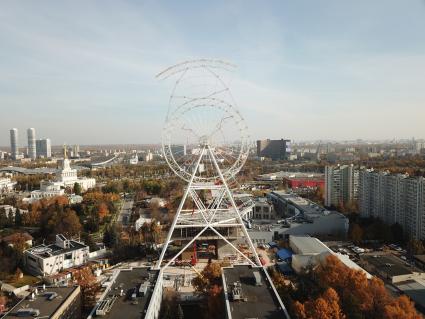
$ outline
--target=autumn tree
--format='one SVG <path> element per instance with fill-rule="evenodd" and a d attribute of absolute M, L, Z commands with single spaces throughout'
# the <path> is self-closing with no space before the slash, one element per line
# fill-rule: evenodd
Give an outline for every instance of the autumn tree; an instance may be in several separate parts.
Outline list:
<path fill-rule="evenodd" d="M 108 207 L 104 202 L 101 202 L 98 207 L 97 209 L 98 213 L 99 219 L 102 220 L 107 216 L 110 214 Z"/>
<path fill-rule="evenodd" d="M 294 304 L 293 308 L 298 319 L 345 319 L 346 317 L 341 310 L 339 297 L 336 291 L 332 288 L 328 288 L 319 298 L 312 300 L 307 301 L 303 304 L 297 301 Z"/>
<path fill-rule="evenodd" d="M 404 299 L 396 299 L 389 294 L 385 287 L 383 281 L 375 277 L 367 279 L 365 273 L 360 270 L 356 270 L 346 267 L 335 255 L 329 255 L 323 263 L 322 263 L 314 270 L 312 275 L 318 286 L 325 292 L 316 298 L 311 298 L 303 304 L 299 302 L 295 302 L 293 307 L 295 312 L 299 318 L 326 318 L 327 313 L 322 310 L 318 313 L 314 312 L 319 305 L 336 308 L 336 299 L 334 293 L 328 289 L 333 289 L 339 298 L 338 303 L 344 315 L 349 318 L 387 319 L 388 318 L 418 318 L 413 306 Z M 400 317 L 396 317 L 398 313 L 403 311 L 399 309 L 404 309 L 412 316 Z M 393 314 L 393 317 L 387 317 L 382 314 Z"/>
<path fill-rule="evenodd" d="M 60 213 L 53 214 L 52 218 L 48 222 L 49 228 L 51 228 L 54 234 L 62 234 L 67 237 L 71 237 L 76 235 L 81 232 L 82 228 L 80 221 L 74 210 L 67 208 L 64 212 Z"/>
<path fill-rule="evenodd" d="M 383 314 L 385 319 L 421 319 L 422 317 L 416 311 L 413 304 L 407 296 L 403 295 L 390 302 L 389 304 L 385 305 Z"/>
<path fill-rule="evenodd" d="M 91 310 L 96 303 L 96 296 L 100 289 L 100 285 L 93 274 L 91 269 L 88 267 L 84 267 L 79 269 L 74 275 L 74 279 L 79 286 L 81 287 L 82 307 L 85 311 Z"/>
<path fill-rule="evenodd" d="M 206 265 L 206 266 L 201 273 L 201 275 L 199 275 L 193 279 L 192 283 L 196 290 L 200 292 L 206 292 L 214 285 L 220 285 L 221 283 L 221 264 L 216 262 L 211 262 Z"/>

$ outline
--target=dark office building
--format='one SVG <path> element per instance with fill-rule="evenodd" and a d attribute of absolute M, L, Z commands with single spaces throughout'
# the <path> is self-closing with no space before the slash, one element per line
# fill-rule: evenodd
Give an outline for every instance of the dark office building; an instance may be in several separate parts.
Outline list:
<path fill-rule="evenodd" d="M 290 140 L 281 139 L 279 140 L 272 140 L 269 139 L 265 140 L 257 140 L 257 157 L 264 157 L 269 158 L 273 160 L 281 160 L 288 159 L 290 154 Z"/>

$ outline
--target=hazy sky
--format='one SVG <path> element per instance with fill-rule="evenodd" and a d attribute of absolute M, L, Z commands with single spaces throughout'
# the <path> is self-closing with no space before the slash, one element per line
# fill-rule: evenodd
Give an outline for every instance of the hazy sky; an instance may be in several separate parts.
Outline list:
<path fill-rule="evenodd" d="M 238 68 L 232 82 L 233 94 L 254 138 L 328 139 L 425 137 L 425 0 L 288 1 L 117 1 L 31 1 L 1 0 L 0 5 L 0 145 L 9 145 L 9 128 L 19 127 L 21 144 L 25 145 L 25 128 L 36 127 L 37 137 L 51 137 L 53 144 L 139 143 L 159 142 L 166 111 L 171 82 L 158 82 L 154 76 L 168 65 L 194 58 L 221 58 L 237 64 Z"/>

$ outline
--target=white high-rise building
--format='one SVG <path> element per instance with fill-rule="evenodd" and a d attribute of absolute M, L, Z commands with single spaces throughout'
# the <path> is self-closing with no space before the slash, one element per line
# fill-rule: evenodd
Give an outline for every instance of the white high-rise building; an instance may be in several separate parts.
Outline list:
<path fill-rule="evenodd" d="M 19 153 L 18 134 L 18 129 L 16 128 L 12 128 L 10 131 L 10 138 L 11 152 L 11 156 L 13 160 L 15 160 L 19 158 Z"/>
<path fill-rule="evenodd" d="M 36 145 L 35 130 L 34 128 L 31 128 L 27 129 L 28 147 L 28 156 L 30 159 L 35 160 L 36 158 Z"/>
<path fill-rule="evenodd" d="M 359 208 L 361 217 L 372 217 L 379 218 L 386 223 L 390 225 L 396 223 L 400 224 L 408 237 L 418 239 L 425 239 L 425 179 L 422 177 L 410 177 L 406 174 L 391 174 L 388 172 L 378 172 L 371 169 L 360 171 L 359 186 Z"/>
<path fill-rule="evenodd" d="M 325 171 L 325 206 L 337 206 L 341 204 L 346 204 L 357 199 L 358 188 L 359 172 L 353 165 L 345 165 L 341 166 L 339 165 L 337 166 L 326 166 Z"/>
<path fill-rule="evenodd" d="M 36 153 L 37 157 L 48 158 L 52 157 L 51 156 L 51 140 L 48 138 L 44 139 L 40 139 L 36 141 Z"/>
<path fill-rule="evenodd" d="M 80 151 L 79 145 L 74 145 L 72 151 L 72 156 L 75 157 L 80 157 L 79 153 Z"/>

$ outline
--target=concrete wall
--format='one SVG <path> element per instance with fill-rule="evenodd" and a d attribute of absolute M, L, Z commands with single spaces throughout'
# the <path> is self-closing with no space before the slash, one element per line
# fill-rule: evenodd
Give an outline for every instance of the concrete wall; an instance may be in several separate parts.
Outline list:
<path fill-rule="evenodd" d="M 152 293 L 152 297 L 149 304 L 148 309 L 147 309 L 145 318 L 148 319 L 158 319 L 159 317 L 161 306 L 162 301 L 163 285 L 163 270 L 160 270 L 157 280 L 156 284 Z"/>
<path fill-rule="evenodd" d="M 217 242 L 218 248 L 217 246 L 218 258 L 221 259 L 222 259 L 230 255 L 236 255 L 238 254 L 229 244 L 222 240 L 218 240 Z M 237 241 L 231 241 L 232 244 L 236 246 L 237 246 Z"/>
<path fill-rule="evenodd" d="M 67 318 L 70 319 L 77 319 L 81 318 L 81 291 L 80 286 L 77 286 L 75 290 L 72 293 L 60 306 L 50 318 L 55 319 Z"/>

